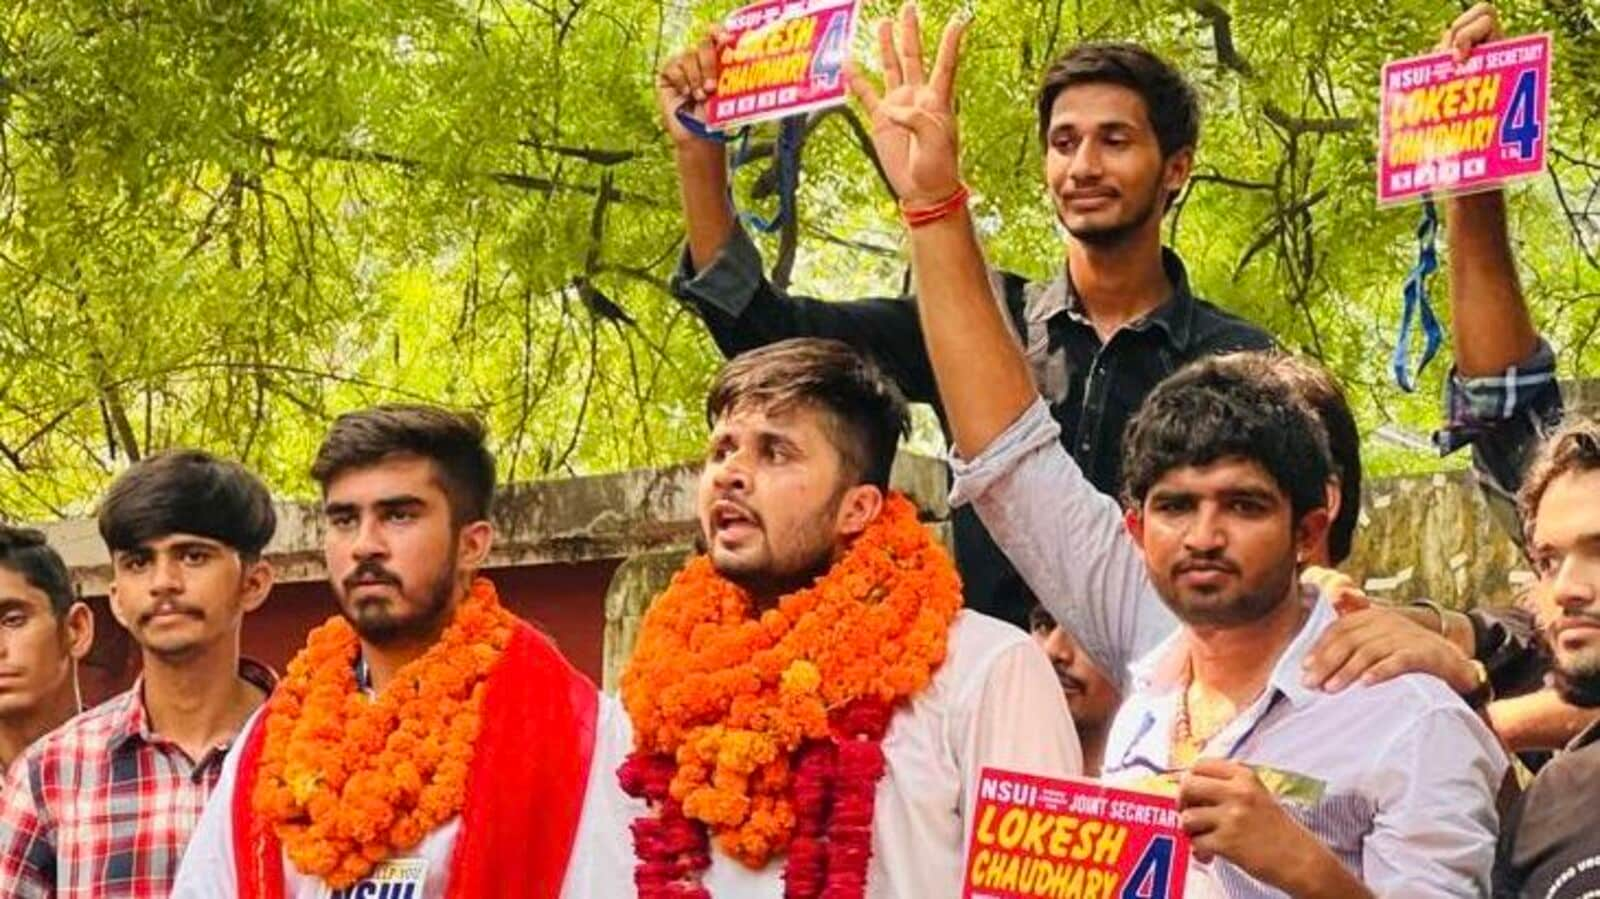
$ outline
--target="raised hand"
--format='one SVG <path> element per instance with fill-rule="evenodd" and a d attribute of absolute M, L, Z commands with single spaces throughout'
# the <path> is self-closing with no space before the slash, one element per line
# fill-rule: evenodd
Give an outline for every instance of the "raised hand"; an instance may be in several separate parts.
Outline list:
<path fill-rule="evenodd" d="M 1482 44 L 1502 39 L 1505 35 L 1499 23 L 1496 11 L 1492 3 L 1480 2 L 1458 16 L 1445 31 L 1435 49 L 1440 52 L 1452 51 L 1457 64 L 1465 62 L 1473 49 Z"/>
<path fill-rule="evenodd" d="M 720 70 L 720 51 L 729 39 L 721 26 L 712 26 L 707 35 L 696 44 L 668 60 L 657 76 L 656 93 L 664 127 L 672 139 L 680 145 L 695 140 L 695 136 L 687 130 L 677 118 L 676 112 L 685 105 L 690 113 L 703 121 L 705 117 L 706 102 L 715 90 Z"/>
<path fill-rule="evenodd" d="M 884 76 L 884 91 L 881 96 L 869 78 L 852 64 L 849 71 L 851 90 L 871 118 L 873 144 L 890 182 L 903 202 L 913 206 L 927 206 L 949 198 L 961 187 L 957 125 L 953 109 L 953 92 L 961 41 L 970 19 L 958 13 L 946 26 L 932 70 L 925 75 L 919 19 L 915 4 L 906 4 L 898 17 L 898 47 L 895 34 L 896 24 L 888 20 L 878 22 L 877 29 Z"/>

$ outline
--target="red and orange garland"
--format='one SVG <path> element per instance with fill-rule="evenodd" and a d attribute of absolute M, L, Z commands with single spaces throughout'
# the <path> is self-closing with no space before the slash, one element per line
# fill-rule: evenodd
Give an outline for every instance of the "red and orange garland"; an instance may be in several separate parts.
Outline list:
<path fill-rule="evenodd" d="M 292 863 L 304 874 L 318 876 L 336 890 L 362 879 L 382 860 L 416 845 L 431 831 L 462 811 L 487 679 L 512 636 L 516 618 L 500 606 L 492 583 L 478 578 L 438 641 L 422 656 L 400 668 L 382 692 L 370 699 L 357 685 L 354 669 L 360 641 L 346 620 L 334 617 L 314 630 L 270 700 L 258 780 L 252 800 L 255 813 L 274 829 Z"/>
<path fill-rule="evenodd" d="M 949 557 L 920 523 L 909 499 L 891 493 L 878 519 L 858 536 L 840 560 L 810 587 L 784 596 L 774 607 L 753 618 L 748 594 L 716 573 L 706 557 L 693 559 L 651 605 L 620 688 L 634 728 L 636 749 L 618 773 L 625 792 L 648 800 L 654 813 L 633 823 L 640 899 L 708 897 L 698 879 L 710 862 L 708 830 L 725 852 L 755 869 L 787 850 L 786 898 L 862 896 L 870 853 L 873 796 L 885 766 L 881 742 L 895 706 L 923 689 L 945 656 L 949 628 L 961 604 L 960 583 Z"/>

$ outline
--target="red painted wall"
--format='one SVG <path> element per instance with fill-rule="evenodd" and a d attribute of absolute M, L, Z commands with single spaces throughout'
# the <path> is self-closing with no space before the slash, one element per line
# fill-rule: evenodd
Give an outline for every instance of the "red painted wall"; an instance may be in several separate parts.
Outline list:
<path fill-rule="evenodd" d="M 572 663 L 599 684 L 603 665 L 604 595 L 620 559 L 496 569 L 488 572 L 508 608 L 550 634 Z M 262 608 L 245 619 L 242 652 L 282 672 L 293 654 L 303 645 L 307 631 L 337 611 L 329 585 L 319 582 L 278 585 Z M 96 642 L 80 674 L 86 703 L 95 704 L 130 686 L 139 667 L 139 650 L 112 616 L 104 596 L 89 599 L 96 616 Z"/>

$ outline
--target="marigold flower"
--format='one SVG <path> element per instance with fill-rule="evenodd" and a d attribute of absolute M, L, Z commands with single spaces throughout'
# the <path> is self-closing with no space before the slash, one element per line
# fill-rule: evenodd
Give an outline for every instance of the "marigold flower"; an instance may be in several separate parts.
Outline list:
<path fill-rule="evenodd" d="M 266 733 L 257 785 L 251 799 L 254 812 L 273 827 L 290 861 L 303 873 L 320 877 L 336 890 L 367 876 L 378 862 L 416 846 L 426 835 L 462 810 L 487 679 L 511 638 L 517 620 L 499 605 L 492 583 L 479 578 L 437 642 L 424 655 L 402 667 L 380 695 L 370 699 L 356 685 L 353 668 L 360 641 L 346 620 L 335 616 L 314 630 L 268 703 Z"/>
<path fill-rule="evenodd" d="M 961 605 L 960 582 L 949 559 L 918 521 L 915 507 L 901 495 L 891 493 L 879 518 L 854 540 L 841 559 L 810 587 L 782 596 L 774 607 L 754 615 L 749 595 L 716 573 L 707 557 L 692 559 L 648 609 L 635 649 L 622 677 L 621 699 L 634 725 L 636 759 L 661 759 L 676 766 L 662 799 L 652 804 L 663 825 L 678 815 L 707 827 L 726 853 L 757 869 L 789 846 L 796 820 L 792 759 L 804 744 L 830 737 L 829 711 L 864 699 L 883 704 L 883 722 L 894 705 L 924 689 L 945 656 L 949 628 Z M 657 857 L 660 843 L 648 828 L 635 840 L 641 863 L 636 873 L 641 894 L 682 860 Z M 623 782 L 642 790 L 641 768 L 624 765 Z M 856 876 L 854 862 L 840 869 L 845 881 Z M 874 777 L 865 787 L 868 810 Z"/>

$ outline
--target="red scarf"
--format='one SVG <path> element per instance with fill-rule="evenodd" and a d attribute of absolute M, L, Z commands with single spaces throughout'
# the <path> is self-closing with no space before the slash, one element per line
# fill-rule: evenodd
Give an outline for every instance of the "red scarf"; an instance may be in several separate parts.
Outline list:
<path fill-rule="evenodd" d="M 571 666 L 549 640 L 527 624 L 520 622 L 488 681 L 459 835 L 452 854 L 448 893 L 452 899 L 556 899 L 560 893 L 581 814 L 595 740 L 598 694 L 592 682 Z M 283 854 L 274 830 L 253 815 L 252 802 L 266 731 L 263 715 L 242 745 L 238 778 L 232 798 L 233 844 L 239 899 L 286 899 Z"/>

